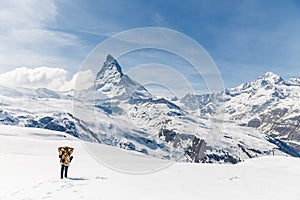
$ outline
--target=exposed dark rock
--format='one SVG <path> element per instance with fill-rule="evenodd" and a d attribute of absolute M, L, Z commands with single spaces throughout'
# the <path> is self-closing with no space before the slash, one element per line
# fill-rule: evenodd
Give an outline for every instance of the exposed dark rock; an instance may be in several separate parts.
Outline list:
<path fill-rule="evenodd" d="M 284 142 L 278 139 L 271 137 L 269 137 L 269 141 L 274 144 L 277 145 L 280 150 L 292 156 L 296 157 L 300 157 L 300 154 L 297 152 L 287 144 Z"/>
<path fill-rule="evenodd" d="M 159 138 L 164 139 L 164 141 L 168 142 L 173 141 L 176 135 L 176 132 L 172 131 L 174 130 L 165 129 L 161 129 L 159 133 Z"/>
<path fill-rule="evenodd" d="M 255 118 L 251 120 L 250 120 L 247 125 L 249 127 L 258 128 L 261 124 L 261 120 L 260 119 Z"/>
<path fill-rule="evenodd" d="M 206 144 L 206 142 L 202 139 L 200 139 L 196 137 L 195 136 L 191 146 L 188 147 L 185 152 L 191 159 L 192 161 L 197 163 L 202 162 L 205 156 Z"/>

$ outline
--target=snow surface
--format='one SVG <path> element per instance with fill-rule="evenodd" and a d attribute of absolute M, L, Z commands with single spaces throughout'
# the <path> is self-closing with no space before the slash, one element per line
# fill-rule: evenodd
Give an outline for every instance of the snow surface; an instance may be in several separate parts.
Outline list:
<path fill-rule="evenodd" d="M 255 80 L 247 83 L 242 84 L 237 87 L 225 90 L 225 92 L 201 95 L 187 95 L 181 99 L 181 103 L 187 108 L 191 110 L 195 110 L 195 106 L 200 109 L 200 115 L 219 119 L 227 123 L 231 122 L 239 126 L 246 126 L 251 127 L 268 137 L 277 139 L 286 144 L 288 148 L 286 152 L 291 152 L 291 150 L 299 154 L 300 150 L 300 145 L 298 145 L 300 138 L 299 126 L 300 88 L 300 78 L 292 78 L 286 81 L 278 75 L 271 72 L 267 72 L 262 76 Z M 195 101 L 200 103 L 194 103 Z"/>
<path fill-rule="evenodd" d="M 132 104 L 125 102 L 119 102 L 118 107 L 126 112 L 123 114 L 109 114 L 101 109 L 95 107 L 95 102 L 82 101 L 71 99 L 67 96 L 62 94 L 56 95 L 52 98 L 45 96 L 36 96 L 36 90 L 29 90 L 28 88 L 24 94 L 25 89 L 6 89 L 10 95 L 2 94 L 0 89 L 0 106 L 2 104 L 0 111 L 0 120 L 1 124 L 21 126 L 47 127 L 46 122 L 39 126 L 35 125 L 33 121 L 37 122 L 46 117 L 51 117 L 56 124 L 66 127 L 65 123 L 74 123 L 76 127 L 71 128 L 72 133 L 80 138 L 92 141 L 128 149 L 130 145 L 134 146 L 134 151 L 144 152 L 148 155 L 159 158 L 171 159 L 185 162 L 189 159 L 184 155 L 186 148 L 192 144 L 193 140 L 191 136 L 195 136 L 199 138 L 204 139 L 208 146 L 205 152 L 208 155 L 223 157 L 227 155 L 233 156 L 236 160 L 244 160 L 250 157 L 256 157 L 273 154 L 280 155 L 284 155 L 277 146 L 269 142 L 265 136 L 260 131 L 250 128 L 238 126 L 233 122 L 219 121 L 213 122 L 212 119 L 200 117 L 198 111 L 195 115 L 187 113 L 182 109 L 162 99 L 158 99 L 146 100 Z M 179 135 L 176 139 L 177 146 L 175 147 L 173 142 L 166 143 L 158 137 L 159 132 L 162 128 L 171 130 Z M 211 159 L 212 162 L 224 162 L 222 158 L 218 161 Z M 81 121 L 70 117 L 71 113 Z M 83 129 L 88 128 L 94 135 Z M 90 93 L 83 93 L 88 96 Z M 20 96 L 13 96 L 18 93 Z M 60 99 L 55 97 L 60 95 Z M 185 138 L 188 134 L 190 138 Z M 151 143 L 146 143 L 148 139 Z"/>
<path fill-rule="evenodd" d="M 281 146 L 269 140 L 271 135 L 281 129 L 284 134 L 280 134 L 278 139 L 283 139 L 300 151 L 298 132 L 298 108 L 300 104 L 296 103 L 300 98 L 298 94 L 299 86 L 295 86 L 296 79 L 291 87 L 279 76 L 269 72 L 255 81 L 237 87 L 220 94 L 207 94 L 202 96 L 188 95 L 182 100 L 171 102 L 163 98 L 154 97 L 141 85 L 122 72 L 121 66 L 110 54 L 95 78 L 95 86 L 87 90 L 75 90 L 62 93 L 44 89 L 8 88 L 0 86 L 0 124 L 42 128 L 62 131 L 87 141 L 91 141 L 143 153 L 154 157 L 185 162 L 199 162 L 236 163 L 250 158 L 268 155 L 279 155 L 283 156 L 287 153 L 294 156 L 299 155 L 286 145 Z M 289 112 L 284 117 L 287 107 L 277 103 L 285 96 L 290 97 L 285 99 L 283 105 L 291 105 L 293 113 Z M 277 121 L 288 117 L 285 122 Z M 289 94 L 295 93 L 291 99 Z M 286 128 L 285 124 L 292 125 Z M 109 157 L 104 158 L 110 162 Z M 197 104 L 197 98 L 201 103 Z M 217 99 L 223 99 L 220 103 Z M 286 136 L 286 132 L 292 133 Z M 291 120 L 290 116 L 295 116 Z M 259 129 L 255 130 L 260 125 Z"/>
<path fill-rule="evenodd" d="M 284 199 L 295 200 L 300 200 L 300 158 L 272 156 L 252 159 L 235 165 L 176 163 L 156 172 L 137 175 L 138 174 L 122 173 L 107 167 L 94 159 L 85 149 L 85 143 L 65 133 L 33 128 L 25 128 L 0 125 L 0 199 L 73 199 L 93 199 L 124 200 L 141 199 L 145 200 L 162 199 L 211 199 L 226 199 L 230 200 L 237 199 L 265 199 L 280 200 Z M 111 147 L 106 145 L 94 144 L 96 149 L 103 155 L 123 162 L 121 164 L 134 166 L 135 162 L 156 163 L 157 159 Z M 59 179 L 60 167 L 57 148 L 62 145 L 69 145 L 75 147 L 74 158 L 69 169 L 69 179 Z"/>

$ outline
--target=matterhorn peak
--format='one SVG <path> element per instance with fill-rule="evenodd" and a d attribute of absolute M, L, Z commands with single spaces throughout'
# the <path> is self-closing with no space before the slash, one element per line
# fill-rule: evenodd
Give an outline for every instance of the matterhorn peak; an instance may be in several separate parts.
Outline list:
<path fill-rule="evenodd" d="M 101 69 L 97 74 L 95 82 L 95 87 L 97 91 L 103 94 L 109 98 L 117 98 L 121 99 L 136 98 L 147 98 L 152 96 L 145 88 L 125 74 L 122 73 L 121 67 L 117 61 L 112 55 L 108 55 Z"/>
<path fill-rule="evenodd" d="M 106 62 L 110 63 L 116 60 L 114 58 L 113 56 L 109 54 L 108 56 L 107 54 L 106 61 Z"/>
<path fill-rule="evenodd" d="M 115 71 L 115 73 L 121 75 L 119 76 L 123 76 L 123 73 L 121 68 L 119 64 L 115 58 L 111 55 L 109 55 L 111 54 L 107 55 L 106 60 L 103 65 L 102 69 L 100 71 L 98 74 L 99 76 L 99 73 L 101 74 L 105 73 L 105 71 Z"/>

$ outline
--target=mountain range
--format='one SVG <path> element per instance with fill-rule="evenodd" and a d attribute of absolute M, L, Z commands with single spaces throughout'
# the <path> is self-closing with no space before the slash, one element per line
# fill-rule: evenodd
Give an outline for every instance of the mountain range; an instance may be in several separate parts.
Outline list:
<path fill-rule="evenodd" d="M 300 149 L 300 114 L 299 110 L 300 90 L 300 79 L 295 78 L 285 81 L 278 75 L 268 72 L 256 80 L 219 93 L 207 94 L 188 94 L 181 98 L 175 98 L 171 101 L 164 98 L 158 98 L 154 96 L 144 87 L 122 72 L 121 65 L 109 54 L 96 76 L 93 87 L 87 90 L 60 92 L 43 89 L 14 88 L 0 87 L 0 124 L 41 128 L 65 132 L 86 141 L 102 143 L 160 158 L 185 162 L 199 162 L 236 163 L 250 158 L 268 155 L 286 155 L 299 157 Z"/>
<path fill-rule="evenodd" d="M 264 134 L 277 141 L 277 140 L 283 142 L 294 149 L 298 154 L 300 151 L 299 141 L 300 137 L 299 121 L 300 117 L 300 92 L 300 78 L 292 78 L 286 81 L 278 75 L 271 72 L 267 72 L 256 80 L 248 83 L 245 83 L 235 88 L 227 89 L 223 93 L 209 95 L 210 99 L 205 95 L 187 95 L 183 98 L 185 106 L 190 108 L 194 106 L 189 104 L 190 99 L 196 99 L 200 111 L 200 115 L 205 116 L 209 114 L 217 118 L 221 118 L 228 122 L 232 122 L 240 126 L 253 128 Z M 221 102 L 221 110 L 218 114 L 214 109 L 217 105 L 212 101 L 217 98 L 217 102 Z M 210 109 L 210 113 L 206 111 Z"/>

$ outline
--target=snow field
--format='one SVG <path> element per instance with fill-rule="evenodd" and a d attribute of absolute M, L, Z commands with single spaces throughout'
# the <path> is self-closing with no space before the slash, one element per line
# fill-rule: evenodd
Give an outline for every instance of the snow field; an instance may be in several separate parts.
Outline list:
<path fill-rule="evenodd" d="M 278 199 L 300 200 L 300 159 L 288 157 L 265 157 L 253 159 L 234 165 L 177 163 L 157 172 L 138 175 L 122 173 L 106 167 L 94 159 L 86 150 L 80 141 L 64 133 L 40 129 L 5 126 L 0 126 L 0 199 L 79 199 L 100 199 L 109 200 L 120 199 L 124 200 L 141 199 L 145 200 L 162 199 L 170 199 L 174 200 L 185 199 L 226 199 L 230 200 L 235 199 Z M 124 162 L 132 162 L 124 166 L 134 166 L 134 160 L 149 163 L 152 159 L 154 164 L 157 160 L 153 158 L 147 158 L 138 154 L 98 144 L 99 151 L 105 156 Z M 75 147 L 74 158 L 69 169 L 69 179 L 60 179 L 60 168 L 57 147 L 63 145 L 69 145 Z"/>

